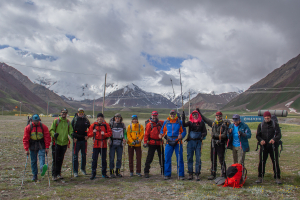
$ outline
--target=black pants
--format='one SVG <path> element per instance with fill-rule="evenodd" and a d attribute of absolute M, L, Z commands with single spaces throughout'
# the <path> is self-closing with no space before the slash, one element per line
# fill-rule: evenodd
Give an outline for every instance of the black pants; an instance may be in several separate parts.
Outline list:
<path fill-rule="evenodd" d="M 264 145 L 264 150 L 263 152 L 261 147 L 260 149 L 259 160 L 260 160 L 258 168 L 258 177 L 263 177 L 265 173 L 265 169 L 266 161 L 268 157 L 269 153 L 272 161 L 274 174 L 274 178 L 276 178 L 276 174 L 275 163 L 276 163 L 277 171 L 277 178 L 281 179 L 280 178 L 280 170 L 278 156 L 278 147 L 275 147 L 275 160 L 276 162 L 274 162 L 274 152 L 272 146 L 273 145 L 267 144 L 268 145 Z M 263 159 L 263 169 L 262 168 L 262 157 Z M 262 173 L 262 169 L 263 171 Z"/>
<path fill-rule="evenodd" d="M 218 156 L 221 167 L 222 172 L 221 172 L 223 177 L 226 177 L 226 171 L 225 154 L 225 143 L 223 142 L 217 145 L 216 143 L 214 144 L 215 150 L 212 148 L 212 144 L 211 147 L 211 175 L 216 176 L 217 162 L 217 156 Z"/>
<path fill-rule="evenodd" d="M 61 170 L 65 154 L 65 153 L 67 149 L 67 145 L 61 146 L 57 144 L 56 145 L 52 145 L 52 156 L 53 160 L 52 165 L 52 176 L 62 175 L 61 174 Z"/>
<path fill-rule="evenodd" d="M 164 150 L 163 146 L 159 145 L 149 145 L 148 153 L 147 155 L 144 171 L 144 173 L 149 173 L 150 167 L 151 169 L 150 164 L 152 163 L 155 153 L 155 151 L 157 151 L 159 159 L 159 163 L 161 167 L 162 170 L 161 171 L 162 175 L 164 172 Z M 162 156 L 162 160 L 161 159 Z M 162 152 L 162 155 L 161 154 Z"/>
<path fill-rule="evenodd" d="M 81 169 L 85 171 L 86 165 L 86 159 L 87 145 L 87 141 L 85 140 L 81 141 L 77 141 L 76 143 L 73 143 L 73 148 L 74 158 L 73 156 L 74 161 L 73 165 L 74 169 L 74 173 L 78 173 L 78 167 L 79 163 L 78 158 L 79 151 L 81 151 Z"/>
<path fill-rule="evenodd" d="M 102 175 L 106 175 L 107 165 L 106 156 L 107 158 L 107 148 L 93 148 L 92 163 L 92 174 L 95 174 L 96 176 L 96 171 L 97 165 L 98 157 L 99 153 L 101 155 L 102 167 Z"/>

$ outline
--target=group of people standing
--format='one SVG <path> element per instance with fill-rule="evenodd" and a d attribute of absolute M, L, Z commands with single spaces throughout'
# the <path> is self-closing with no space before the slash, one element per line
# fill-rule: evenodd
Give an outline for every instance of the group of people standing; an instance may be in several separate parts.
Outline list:
<path fill-rule="evenodd" d="M 34 182 L 38 179 L 37 156 L 39 156 L 40 166 L 41 171 L 45 161 L 45 155 L 48 156 L 51 140 L 52 142 L 52 176 L 54 181 L 62 179 L 61 170 L 65 153 L 70 143 L 69 137 L 73 142 L 72 157 L 72 165 L 74 173 L 74 177 L 78 177 L 78 173 L 79 163 L 78 158 L 79 150 L 81 153 L 81 173 L 86 176 L 86 164 L 87 142 L 88 138 L 93 138 L 92 171 L 90 179 L 95 179 L 96 175 L 98 158 L 100 153 L 102 166 L 102 178 L 110 178 L 122 177 L 121 173 L 122 163 L 124 169 L 125 150 L 126 142 L 128 146 L 128 153 L 130 176 L 134 176 L 134 152 L 136 155 L 136 175 L 141 176 L 141 165 L 142 151 L 141 147 L 149 147 L 144 170 L 144 177 L 149 179 L 149 174 L 153 157 L 157 151 L 162 174 L 165 180 L 170 179 L 172 170 L 172 157 L 174 150 L 176 157 L 178 179 L 185 180 L 183 153 L 183 138 L 187 143 L 188 180 L 192 180 L 194 175 L 199 182 L 201 171 L 201 155 L 203 143 L 207 136 L 206 124 L 211 127 L 211 175 L 207 179 L 212 180 L 216 178 L 217 164 L 217 156 L 221 167 L 221 176 L 226 178 L 226 166 L 225 157 L 227 149 L 232 149 L 234 163 L 241 163 L 244 167 L 245 153 L 250 151 L 248 139 L 251 139 L 251 131 L 246 123 L 241 122 L 239 115 L 235 114 L 232 119 L 233 123 L 224 118 L 220 111 L 215 113 L 215 120 L 211 120 L 207 118 L 197 109 L 191 113 L 187 122 L 184 111 L 181 118 L 175 110 L 171 110 L 168 118 L 164 121 L 159 120 L 157 111 L 153 111 L 149 120 L 146 121 L 145 129 L 138 119 L 138 115 L 132 115 L 130 124 L 126 127 L 123 121 L 122 115 L 118 113 L 108 122 L 105 121 L 103 113 L 99 113 L 95 122 L 91 124 L 86 117 L 82 108 L 78 108 L 78 113 L 71 122 L 67 119 L 68 109 L 62 109 L 61 116 L 54 120 L 49 131 L 45 124 L 42 124 L 38 115 L 33 115 L 30 124 L 25 127 L 23 141 L 25 151 L 28 156 L 30 154 L 33 177 Z M 272 121 L 270 112 L 265 112 L 264 117 L 265 121 L 258 126 L 257 133 L 257 139 L 261 146 L 260 161 L 258 169 L 259 173 L 257 183 L 261 183 L 265 172 L 264 168 L 269 153 L 273 161 L 274 176 L 278 184 L 281 184 L 280 177 L 280 170 L 278 160 L 278 145 L 272 147 L 279 142 L 281 135 L 279 127 L 277 123 Z M 107 151 L 109 145 L 109 168 L 110 176 L 107 175 Z M 186 128 L 187 126 L 189 131 L 187 136 Z M 196 160 L 194 165 L 194 154 Z M 117 158 L 115 164 L 115 154 Z"/>

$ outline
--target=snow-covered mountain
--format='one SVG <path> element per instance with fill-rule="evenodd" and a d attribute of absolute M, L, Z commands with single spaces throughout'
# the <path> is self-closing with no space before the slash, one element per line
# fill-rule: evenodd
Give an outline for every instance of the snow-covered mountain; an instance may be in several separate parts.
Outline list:
<path fill-rule="evenodd" d="M 137 107 L 158 108 L 175 108 L 175 106 L 171 101 L 160 94 L 153 93 L 144 91 L 136 85 L 132 83 L 124 87 L 113 92 L 112 92 L 105 97 L 105 106 L 108 107 Z M 98 104 L 102 105 L 103 98 L 99 98 L 101 99 L 97 99 L 95 103 Z"/>
<path fill-rule="evenodd" d="M 181 94 L 177 94 L 174 98 L 174 93 L 172 92 L 168 92 L 161 94 L 172 102 L 179 107 L 183 106 L 182 105 L 182 99 Z M 191 99 L 197 96 L 198 92 L 199 93 L 201 92 L 191 89 L 183 93 L 183 102 L 184 104 L 188 102 L 189 100 L 189 91 L 190 93 L 190 99 Z"/>

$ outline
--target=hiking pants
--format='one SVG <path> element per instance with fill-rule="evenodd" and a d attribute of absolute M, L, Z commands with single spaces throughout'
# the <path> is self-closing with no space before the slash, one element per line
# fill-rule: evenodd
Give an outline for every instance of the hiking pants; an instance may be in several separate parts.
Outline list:
<path fill-rule="evenodd" d="M 64 158 L 65 153 L 67 149 L 67 145 L 61 146 L 57 144 L 56 145 L 52 145 L 52 155 L 53 159 L 52 168 L 52 176 L 62 175 L 61 174 L 61 170 Z M 58 147 L 55 147 L 56 146 Z"/>
<path fill-rule="evenodd" d="M 102 175 L 106 175 L 107 164 L 106 157 L 107 152 L 107 148 L 93 148 L 92 161 L 92 174 L 95 174 L 96 176 L 96 170 L 97 166 L 98 156 L 100 153 L 102 165 Z"/>
<path fill-rule="evenodd" d="M 201 149 L 202 141 L 200 140 L 189 140 L 187 146 L 187 152 L 188 168 L 188 172 L 189 174 L 194 172 L 193 169 L 193 158 L 195 152 L 196 161 L 195 164 L 195 174 L 198 175 L 200 174 L 201 170 Z"/>
<path fill-rule="evenodd" d="M 221 175 L 222 177 L 226 177 L 226 171 L 225 154 L 225 143 L 222 142 L 218 144 L 215 143 L 214 145 L 215 149 L 215 153 L 214 155 L 214 150 L 211 144 L 211 175 L 216 176 L 217 166 L 217 157 L 219 158 L 219 162 L 221 167 Z M 236 163 L 235 160 L 234 163 Z"/>
<path fill-rule="evenodd" d="M 74 156 L 73 154 L 74 163 L 73 161 L 74 167 L 74 173 L 78 173 L 78 167 L 79 163 L 78 158 L 79 151 L 81 151 L 81 169 L 85 171 L 86 165 L 86 158 L 87 146 L 87 142 L 86 140 L 80 141 L 76 140 L 78 141 L 75 143 L 73 141 L 73 150 Z"/>
<path fill-rule="evenodd" d="M 159 163 L 161 167 L 161 174 L 163 174 L 164 170 L 164 150 L 163 145 L 149 145 L 148 153 L 147 156 L 145 164 L 144 173 L 149 173 L 150 167 L 151 169 L 150 164 L 152 163 L 155 153 L 155 151 L 157 151 L 159 159 Z"/>
<path fill-rule="evenodd" d="M 133 173 L 134 171 L 133 164 L 134 150 L 136 153 L 136 173 L 141 173 L 141 160 L 142 154 L 141 147 L 138 147 L 128 146 L 129 162 L 130 173 Z"/>
<path fill-rule="evenodd" d="M 180 177 L 184 177 L 184 168 L 183 155 L 183 151 L 182 144 L 180 144 L 180 158 L 179 163 L 178 162 L 179 144 L 178 144 L 174 147 L 173 147 L 168 144 L 166 144 L 165 151 L 165 166 L 164 175 L 170 177 L 171 177 L 172 161 L 172 156 L 175 149 L 176 160 L 177 166 L 177 170 L 179 171 L 179 175 Z M 178 164 L 179 164 L 179 170 L 178 168 Z"/>
<path fill-rule="evenodd" d="M 259 157 L 260 161 L 258 167 L 258 177 L 263 177 L 265 173 L 266 160 L 267 160 L 269 154 L 273 165 L 274 178 L 276 178 L 276 171 L 275 164 L 276 162 L 277 172 L 277 178 L 280 179 L 280 171 L 278 155 L 278 146 L 277 148 L 275 144 L 275 162 L 274 159 L 274 152 L 272 146 L 273 145 L 266 144 L 268 145 L 264 145 L 264 150 L 262 153 L 262 148 L 260 148 L 260 152 Z M 262 170 L 262 157 L 263 159 L 263 173 Z"/>
<path fill-rule="evenodd" d="M 122 161 L 123 147 L 122 145 L 111 145 L 110 148 L 109 156 L 110 162 L 110 166 L 109 164 L 110 170 L 113 170 L 114 168 L 114 162 L 115 154 L 117 154 L 116 169 L 120 169 L 122 165 Z"/>
<path fill-rule="evenodd" d="M 30 154 L 31 164 L 32 173 L 33 175 L 37 175 L 38 174 L 37 161 L 37 155 L 39 158 L 40 170 L 42 171 L 43 166 L 45 163 L 45 149 L 41 149 L 43 150 L 34 151 L 30 150 Z"/>
<path fill-rule="evenodd" d="M 241 147 L 233 147 L 232 150 L 234 163 L 239 163 L 243 165 L 244 167 L 245 153 L 242 149 Z"/>

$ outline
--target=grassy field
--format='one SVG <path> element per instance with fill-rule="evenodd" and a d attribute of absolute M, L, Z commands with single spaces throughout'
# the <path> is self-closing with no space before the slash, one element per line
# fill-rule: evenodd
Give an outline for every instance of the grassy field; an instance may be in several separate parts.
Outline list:
<path fill-rule="evenodd" d="M 129 177 L 128 160 L 126 150 L 125 173 L 125 177 L 112 179 L 104 179 L 99 176 L 101 162 L 98 163 L 98 178 L 93 181 L 89 180 L 89 175 L 85 176 L 79 173 L 79 177 L 70 179 L 71 156 L 71 152 L 68 148 L 65 158 L 62 171 L 62 175 L 66 178 L 61 181 L 55 182 L 51 182 L 51 186 L 49 189 L 47 176 L 43 179 L 39 176 L 40 181 L 36 183 L 31 181 L 32 176 L 29 161 L 27 166 L 23 189 L 20 189 L 26 157 L 24 151 L 22 141 L 24 127 L 26 123 L 26 117 L 4 116 L 0 116 L 1 123 L 0 133 L 1 137 L 0 142 L 1 147 L 0 152 L 0 199 L 33 199 L 37 198 L 42 199 L 145 199 L 298 199 L 300 194 L 299 186 L 300 182 L 300 178 L 299 174 L 300 168 L 299 156 L 300 150 L 300 137 L 299 130 L 300 126 L 292 125 L 281 125 L 283 133 L 284 150 L 281 155 L 280 162 L 283 185 L 278 186 L 272 177 L 273 173 L 270 159 L 268 159 L 266 169 L 266 175 L 263 184 L 258 185 L 253 182 L 257 179 L 258 153 L 255 151 L 256 145 L 255 133 L 256 134 L 257 123 L 249 124 L 252 131 L 252 137 L 250 140 L 250 152 L 246 154 L 246 158 L 245 165 L 248 171 L 248 177 L 243 189 L 224 188 L 214 185 L 214 181 L 208 181 L 207 178 L 210 174 L 210 160 L 209 156 L 210 150 L 210 141 L 209 137 L 204 141 L 204 145 L 202 151 L 202 160 L 201 181 L 177 181 L 175 155 L 173 159 L 172 179 L 164 181 L 159 172 L 160 170 L 157 154 L 151 166 L 150 175 L 152 176 L 148 179 L 141 177 Z M 91 163 L 92 141 L 90 138 L 88 142 L 87 167 L 87 171 L 90 175 L 91 169 Z M 228 150 L 226 156 L 227 167 L 231 165 L 233 161 L 231 151 Z M 143 170 L 147 153 L 147 149 L 143 147 L 142 166 Z M 44 124 L 50 126 L 52 122 L 53 118 L 42 118 Z M 186 153 L 186 143 L 184 143 L 184 150 L 185 172 L 187 172 Z M 125 118 L 125 124 L 129 125 L 129 120 Z M 49 156 L 50 167 L 53 159 Z M 218 166 L 218 175 L 220 172 L 220 166 Z M 140 119 L 142 123 L 146 119 Z"/>

